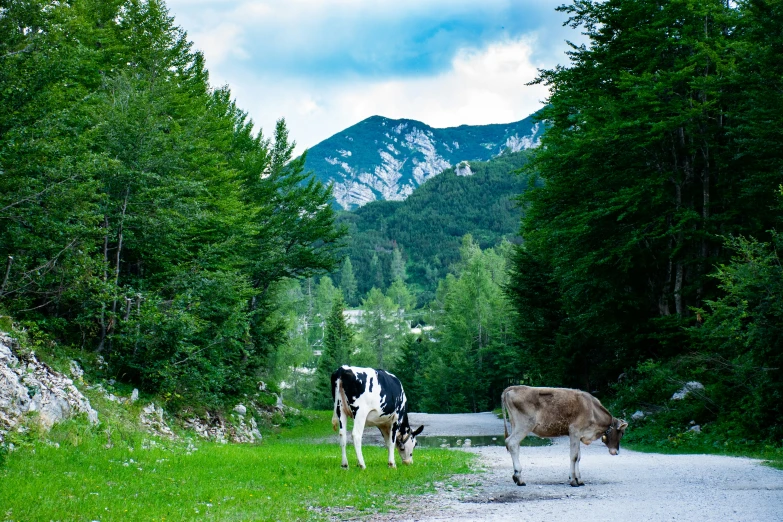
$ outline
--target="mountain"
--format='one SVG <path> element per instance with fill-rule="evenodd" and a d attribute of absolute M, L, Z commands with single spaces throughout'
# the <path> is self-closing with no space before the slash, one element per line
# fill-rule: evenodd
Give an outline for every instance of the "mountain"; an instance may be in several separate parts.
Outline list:
<path fill-rule="evenodd" d="M 336 204 L 346 210 L 353 210 L 370 202 L 380 200 L 400 201 L 405 199 L 427 180 L 454 166 L 458 166 L 458 172 L 467 175 L 471 173 L 471 166 L 460 162 L 486 161 L 506 151 L 515 152 L 537 146 L 544 127 L 530 117 L 514 123 L 473 126 L 464 125 L 450 128 L 433 128 L 419 121 L 404 119 L 395 120 L 379 116 L 372 116 L 316 145 L 308 151 L 305 168 L 314 172 L 317 178 L 327 183 L 333 183 Z"/>
<path fill-rule="evenodd" d="M 344 255 L 350 255 L 360 295 L 374 286 L 384 289 L 391 283 L 391 268 L 394 248 L 399 248 L 405 261 L 409 283 L 418 291 L 420 304 L 432 300 L 439 279 L 445 277 L 450 266 L 458 260 L 462 237 L 469 232 L 482 248 L 495 246 L 505 239 L 517 241 L 521 212 L 515 198 L 527 189 L 526 177 L 514 173 L 525 164 L 527 152 L 503 154 L 487 162 L 470 162 L 471 176 L 460 175 L 459 168 L 450 168 L 429 181 L 403 201 L 374 201 L 352 212 L 341 212 L 338 220 L 349 228 L 348 242 Z M 333 275 L 339 282 L 340 270 Z"/>

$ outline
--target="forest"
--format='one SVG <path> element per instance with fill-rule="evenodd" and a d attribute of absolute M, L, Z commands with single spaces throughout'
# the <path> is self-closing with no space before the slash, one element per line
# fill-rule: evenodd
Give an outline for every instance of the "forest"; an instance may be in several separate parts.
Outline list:
<path fill-rule="evenodd" d="M 522 214 L 516 199 L 527 188 L 527 179 L 520 172 L 527 159 L 527 152 L 503 153 L 487 162 L 470 162 L 471 176 L 458 176 L 453 168 L 447 169 L 423 185 L 404 201 L 378 201 L 369 203 L 352 212 L 339 212 L 338 222 L 347 226 L 346 245 L 341 253 L 350 259 L 360 295 L 365 295 L 373 286 L 383 290 L 397 278 L 393 267 L 395 256 L 400 256 L 406 267 L 407 281 L 418 297 L 418 303 L 423 306 L 433 299 L 439 281 L 443 279 L 460 257 L 459 251 L 463 236 L 469 233 L 481 248 L 495 247 L 505 240 L 518 243 L 519 221 Z M 359 304 L 354 298 L 350 298 L 348 304 Z"/>
<path fill-rule="evenodd" d="M 54 341 L 85 361 L 106 361 L 97 372 L 161 397 L 173 413 L 186 407 L 220 412 L 265 380 L 283 389 L 286 399 L 307 407 L 329 409 L 328 375 L 341 363 L 390 369 L 400 376 L 413 409 L 431 412 L 481 412 L 497 407 L 501 391 L 511 383 L 586 389 L 627 417 L 640 412 L 628 435 L 638 442 L 677 441 L 692 421 L 716 446 L 730 440 L 779 443 L 783 432 L 783 274 L 778 254 L 783 201 L 783 4 L 770 0 L 576 0 L 559 8 L 587 43 L 571 45 L 566 64 L 540 72 L 534 83 L 546 86 L 550 94 L 539 116 L 547 130 L 538 149 L 473 165 L 474 176 L 459 177 L 449 170 L 427 182 L 405 202 L 376 202 L 351 213 L 336 213 L 329 189 L 307 172 L 282 119 L 267 137 L 234 102 L 229 87 L 212 87 L 204 61 L 159 0 L 49 1 L 12 2 L 0 14 L 0 313 L 23 327 L 42 347 Z M 672 394 L 691 381 L 703 386 L 686 400 L 671 401 Z"/>
<path fill-rule="evenodd" d="M 98 356 L 108 365 L 105 374 L 162 397 L 173 411 L 190 404 L 202 409 L 219 408 L 252 389 L 278 366 L 277 354 L 287 338 L 276 307 L 279 283 L 331 270 L 339 259 L 334 255 L 344 233 L 335 223 L 330 190 L 303 171 L 304 158 L 293 160 L 294 145 L 283 120 L 266 136 L 255 130 L 246 113 L 236 106 L 227 87 L 212 88 L 202 54 L 193 50 L 185 32 L 177 26 L 161 1 L 85 0 L 57 3 L 40 0 L 6 4 L 0 15 L 0 250 L 4 264 L 0 300 L 2 311 L 29 330 L 43 346 L 52 341 L 81 350 L 86 366 Z"/>

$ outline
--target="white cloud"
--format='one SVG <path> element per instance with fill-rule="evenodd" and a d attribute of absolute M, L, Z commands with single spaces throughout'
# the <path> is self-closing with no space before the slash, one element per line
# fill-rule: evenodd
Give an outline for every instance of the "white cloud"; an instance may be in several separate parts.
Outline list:
<path fill-rule="evenodd" d="M 435 127 L 505 123 L 519 120 L 540 109 L 547 94 L 545 87 L 524 85 L 536 77 L 539 65 L 530 61 L 536 39 L 530 37 L 494 44 L 483 51 L 463 50 L 453 60 L 451 70 L 433 77 L 369 81 L 365 80 L 312 84 L 297 80 L 286 82 L 240 80 L 232 83 L 239 102 L 265 130 L 271 130 L 276 119 L 285 117 L 299 150 L 312 146 L 347 127 L 375 114 L 393 118 L 416 119 Z"/>
<path fill-rule="evenodd" d="M 228 84 L 240 105 L 269 136 L 277 119 L 285 117 L 299 152 L 372 115 L 415 119 L 437 127 L 471 124 L 505 123 L 522 119 L 540 108 L 547 93 L 542 86 L 525 86 L 537 75 L 536 67 L 551 68 L 564 58 L 565 47 L 561 15 L 552 9 L 562 0 L 487 0 L 479 5 L 473 0 L 166 0 L 177 23 L 187 30 L 197 49 L 203 50 L 213 86 Z M 571 39 L 580 39 L 569 30 Z"/>

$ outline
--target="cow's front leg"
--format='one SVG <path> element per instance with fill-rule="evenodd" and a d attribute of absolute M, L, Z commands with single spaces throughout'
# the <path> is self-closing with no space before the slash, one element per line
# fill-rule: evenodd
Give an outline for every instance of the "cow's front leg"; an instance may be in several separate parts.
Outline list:
<path fill-rule="evenodd" d="M 382 425 L 378 427 L 383 436 L 388 452 L 388 466 L 391 468 L 396 468 L 395 458 L 394 453 L 394 443 L 392 439 L 391 432 L 391 426 L 386 425 Z"/>
<path fill-rule="evenodd" d="M 573 487 L 583 486 L 584 484 L 581 480 L 579 469 L 579 462 L 581 457 L 580 452 L 580 437 L 572 433 L 570 435 L 570 469 L 571 473 L 569 478 L 570 480 L 570 485 Z"/>
<path fill-rule="evenodd" d="M 358 462 L 358 466 L 362 469 L 367 468 L 364 461 L 361 447 L 362 443 L 362 437 L 368 413 L 367 411 L 360 408 L 354 415 L 354 421 L 352 433 L 353 441 L 355 448 Z"/>
<path fill-rule="evenodd" d="M 337 407 L 338 408 L 337 412 L 339 427 L 339 436 L 342 458 L 341 466 L 346 470 L 349 466 L 346 453 L 347 439 L 347 416 L 340 405 L 339 403 Z"/>

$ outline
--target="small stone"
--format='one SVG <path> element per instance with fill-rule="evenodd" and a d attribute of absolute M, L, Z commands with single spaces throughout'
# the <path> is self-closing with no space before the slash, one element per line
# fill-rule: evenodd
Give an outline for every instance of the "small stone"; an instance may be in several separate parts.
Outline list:
<path fill-rule="evenodd" d="M 243 417 L 245 416 L 247 412 L 247 408 L 242 404 L 237 404 L 234 408 L 233 410 L 239 415 Z"/>
<path fill-rule="evenodd" d="M 638 410 L 631 416 L 632 420 L 640 420 L 644 418 L 645 416 L 644 412 L 640 411 L 642 410 Z"/>
<path fill-rule="evenodd" d="M 139 390 L 134 388 L 131 395 L 130 399 L 131 403 L 134 403 L 138 400 L 139 396 Z"/>

